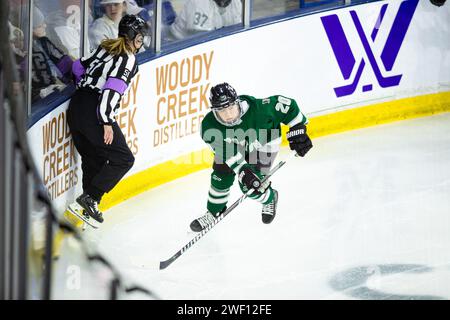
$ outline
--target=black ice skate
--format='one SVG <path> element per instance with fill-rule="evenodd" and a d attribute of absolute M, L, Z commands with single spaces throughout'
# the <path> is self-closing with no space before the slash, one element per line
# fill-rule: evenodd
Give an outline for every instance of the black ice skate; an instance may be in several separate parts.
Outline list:
<path fill-rule="evenodd" d="M 91 217 L 100 223 L 104 221 L 102 214 L 99 210 L 98 207 L 98 203 L 88 195 L 83 193 L 83 194 L 76 199 L 76 201 L 85 211 Z"/>
<path fill-rule="evenodd" d="M 206 214 L 192 221 L 190 225 L 191 230 L 195 232 L 200 232 L 213 223 L 215 219 L 214 215 L 208 211 Z"/>
<path fill-rule="evenodd" d="M 274 219 L 276 214 L 276 210 L 278 199 L 278 193 L 274 188 L 273 190 L 274 194 L 273 198 L 271 202 L 265 205 L 263 205 L 262 210 L 262 221 L 264 224 L 268 224 L 272 222 Z"/>
<path fill-rule="evenodd" d="M 67 211 L 73 215 L 80 219 L 84 222 L 82 228 L 83 232 L 85 230 L 86 224 L 90 226 L 95 229 L 99 228 L 96 224 L 96 222 L 92 221 L 91 217 L 87 214 L 83 207 L 82 207 L 75 201 L 68 206 Z"/>

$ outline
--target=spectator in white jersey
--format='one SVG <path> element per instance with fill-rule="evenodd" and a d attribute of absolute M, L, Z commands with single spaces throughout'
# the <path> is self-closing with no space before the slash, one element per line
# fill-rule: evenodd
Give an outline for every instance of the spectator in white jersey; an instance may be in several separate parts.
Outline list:
<path fill-rule="evenodd" d="M 103 195 L 111 190 L 122 178 L 134 164 L 134 157 L 115 118 L 116 113 L 120 106 L 121 99 L 133 78 L 138 73 L 138 67 L 135 56 L 138 50 L 147 42 L 148 27 L 144 20 L 134 15 L 125 15 L 119 23 L 118 37 L 113 39 L 104 39 L 96 50 L 89 55 L 75 61 L 72 69 L 77 85 L 77 89 L 70 102 L 67 113 L 70 130 L 75 146 L 81 157 L 81 165 L 83 174 L 82 181 L 83 193 L 69 206 L 68 210 L 90 225 L 90 218 L 103 223 L 103 216 L 97 207 Z"/>
<path fill-rule="evenodd" d="M 184 5 L 182 10 L 178 14 L 170 29 L 173 36 L 177 39 L 183 39 L 196 34 L 200 32 L 211 31 L 240 23 L 242 20 L 242 4 L 241 0 L 187 0 Z"/>

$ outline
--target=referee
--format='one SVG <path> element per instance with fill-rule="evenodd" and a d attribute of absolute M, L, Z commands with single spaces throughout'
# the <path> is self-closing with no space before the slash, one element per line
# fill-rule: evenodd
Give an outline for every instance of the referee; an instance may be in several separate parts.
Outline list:
<path fill-rule="evenodd" d="M 144 44 L 148 46 L 147 25 L 143 19 L 133 15 L 126 15 L 120 20 L 118 38 L 103 40 L 97 49 L 89 55 L 74 62 L 72 69 L 77 85 L 77 89 L 70 102 L 68 109 L 68 122 L 75 146 L 81 157 L 81 164 L 83 175 L 82 181 L 83 193 L 69 206 L 68 210 L 85 221 L 91 217 L 99 222 L 103 222 L 103 216 L 97 207 L 103 195 L 113 189 L 134 164 L 134 157 L 127 144 L 124 136 L 115 120 L 115 114 L 120 105 L 121 98 L 131 81 L 138 71 L 135 55 Z"/>

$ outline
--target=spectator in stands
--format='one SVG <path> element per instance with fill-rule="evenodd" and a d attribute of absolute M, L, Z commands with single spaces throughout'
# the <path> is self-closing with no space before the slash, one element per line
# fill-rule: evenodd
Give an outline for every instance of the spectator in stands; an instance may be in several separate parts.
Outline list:
<path fill-rule="evenodd" d="M 20 80 L 19 82 L 13 82 L 13 94 L 17 95 L 20 93 L 24 93 L 24 89 L 25 73 L 24 75 L 26 62 L 25 60 L 26 56 L 26 52 L 24 46 L 24 34 L 22 30 L 12 25 L 10 21 L 8 21 L 9 33 L 9 42 L 11 49 L 13 53 L 16 64 L 16 69 L 19 76 Z"/>
<path fill-rule="evenodd" d="M 118 34 L 118 28 L 121 18 L 125 15 L 127 6 L 126 1 L 122 0 L 101 0 L 100 4 L 102 5 L 105 12 L 103 16 L 95 20 L 89 29 L 89 37 L 92 49 L 97 48 L 100 44 L 102 40 L 107 39 L 113 39 L 117 38 Z"/>
<path fill-rule="evenodd" d="M 126 14 L 136 15 L 144 20 L 150 29 L 151 25 L 151 17 L 153 13 L 151 9 L 138 6 L 135 0 L 101 0 L 100 3 L 102 6 L 105 13 L 102 17 L 94 21 L 90 29 L 89 35 L 92 47 L 97 47 L 103 39 L 115 39 L 118 35 L 118 24 L 121 18 Z M 139 53 L 144 51 L 147 45 L 140 47 Z"/>
<path fill-rule="evenodd" d="M 135 0 L 126 0 L 126 13 L 128 14 L 135 15 L 143 19 L 146 23 L 150 31 L 151 29 L 151 21 L 152 23 L 151 17 L 152 11 L 151 11 L 146 8 L 138 6 L 138 5 Z M 145 51 L 145 47 L 143 45 L 139 51 L 140 52 L 141 52 Z"/>
<path fill-rule="evenodd" d="M 146 21 L 150 28 L 152 27 L 152 18 L 154 10 L 155 2 L 154 0 L 149 0 L 149 3 L 141 7 L 138 6 L 135 0 L 127 0 L 127 13 L 137 15 Z M 176 15 L 174 8 L 173 8 L 171 0 L 163 0 L 162 3 L 162 31 L 161 29 L 163 41 L 170 40 L 170 33 L 169 28 L 171 24 L 175 21 Z"/>
<path fill-rule="evenodd" d="M 135 0 L 98 0 L 104 11 L 105 15 L 95 21 L 90 28 L 89 36 L 91 41 L 91 48 L 96 46 L 97 43 L 106 38 L 113 38 L 117 37 L 118 30 L 117 27 L 117 23 L 112 23 L 108 13 L 107 5 L 110 4 L 110 5 L 115 4 L 118 8 L 121 4 L 122 11 L 122 15 L 126 13 L 139 16 L 141 18 L 145 21 L 151 30 L 152 24 L 152 18 L 154 10 L 155 1 L 149 0 L 147 4 L 141 7 Z M 176 15 L 175 11 L 170 0 L 163 0 L 162 5 L 162 36 L 165 41 L 171 38 L 169 29 L 170 25 L 174 22 Z M 147 46 L 142 46 L 139 52 L 143 52 Z M 94 11 L 98 11 L 97 6 L 94 4 Z"/>
<path fill-rule="evenodd" d="M 59 48 L 53 44 L 47 36 L 45 19 L 41 11 L 37 7 L 33 7 L 33 32 L 32 55 L 32 103 L 47 96 L 54 91 L 59 91 L 63 89 L 67 83 L 71 82 L 71 75 L 72 59 Z"/>
<path fill-rule="evenodd" d="M 47 35 L 55 45 L 64 50 L 70 56 L 75 59 L 79 58 L 81 54 L 81 15 L 80 0 L 53 0 L 52 5 L 47 1 L 41 1 L 39 3 L 47 2 L 46 6 L 48 7 L 47 16 L 52 18 L 47 20 Z M 92 18 L 89 14 L 88 20 L 92 20 Z"/>
<path fill-rule="evenodd" d="M 24 18 L 28 16 L 28 4 L 23 4 L 21 0 L 9 0 L 9 14 L 7 23 L 9 31 L 9 44 L 14 56 L 14 59 L 16 63 L 15 67 L 19 76 L 19 81 L 13 83 L 13 94 L 17 95 L 20 93 L 25 93 L 26 69 L 27 63 L 26 59 L 27 53 L 26 43 L 25 39 L 27 39 L 27 23 Z"/>
<path fill-rule="evenodd" d="M 8 20 L 9 34 L 9 39 L 11 46 L 12 49 L 14 53 L 22 57 L 23 57 L 27 54 L 24 50 L 24 35 L 23 31 L 19 28 L 15 26 L 13 26 Z"/>
<path fill-rule="evenodd" d="M 136 15 L 143 19 L 147 24 L 150 23 L 151 17 L 149 11 L 144 8 L 139 6 L 135 0 L 126 0 L 126 4 L 127 6 L 126 10 L 127 14 Z"/>
<path fill-rule="evenodd" d="M 242 2 L 239 0 L 187 0 L 185 3 L 183 8 L 176 18 L 170 29 L 173 36 L 177 39 L 183 39 L 201 32 L 210 31 L 224 27 L 240 23 L 242 20 Z"/>
<path fill-rule="evenodd" d="M 28 5 L 23 3 L 22 4 L 23 0 L 9 0 L 9 21 L 12 25 L 21 29 L 23 30 L 21 31 L 26 31 L 25 27 L 27 22 L 25 19 L 27 16 L 28 10 L 27 12 Z"/>

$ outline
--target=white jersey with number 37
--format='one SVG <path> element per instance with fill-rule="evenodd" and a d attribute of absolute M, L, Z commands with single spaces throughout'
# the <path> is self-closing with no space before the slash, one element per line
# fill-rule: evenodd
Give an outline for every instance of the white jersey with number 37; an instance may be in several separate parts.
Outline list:
<path fill-rule="evenodd" d="M 199 32 L 210 31 L 224 27 L 240 23 L 242 20 L 242 4 L 241 0 L 232 0 L 228 6 L 224 8 L 219 7 L 214 0 L 187 0 L 185 3 L 183 8 L 177 16 L 175 21 L 171 26 L 172 34 L 179 40 Z"/>

